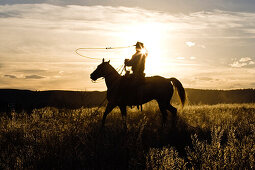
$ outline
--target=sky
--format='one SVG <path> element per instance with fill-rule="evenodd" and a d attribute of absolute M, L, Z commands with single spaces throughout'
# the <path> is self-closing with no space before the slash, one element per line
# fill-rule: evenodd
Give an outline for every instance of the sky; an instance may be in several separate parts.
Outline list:
<path fill-rule="evenodd" d="M 147 76 L 159 75 L 170 78 L 175 77 L 180 80 L 185 88 L 214 89 L 232 89 L 255 88 L 255 0 L 181 0 L 177 1 L 171 0 L 125 0 L 60 0 L 0 0 L 0 88 L 8 88 L 38 90 L 83 90 L 90 91 L 95 90 L 102 91 L 107 89 L 103 80 L 99 80 L 95 83 L 91 81 L 89 76 L 101 62 L 103 57 L 107 60 L 117 69 L 123 64 L 125 58 L 131 58 L 135 48 L 130 48 L 119 50 L 98 50 L 80 51 L 84 55 L 96 58 L 95 60 L 82 57 L 75 53 L 76 48 L 97 47 L 116 47 L 133 45 L 138 41 L 143 42 L 149 53 L 146 64 L 145 72 Z"/>

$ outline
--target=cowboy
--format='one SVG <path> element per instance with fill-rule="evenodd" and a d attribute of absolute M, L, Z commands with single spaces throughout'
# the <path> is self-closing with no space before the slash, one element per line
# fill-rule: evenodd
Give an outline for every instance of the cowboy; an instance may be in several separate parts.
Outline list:
<path fill-rule="evenodd" d="M 125 59 L 125 63 L 124 61 L 125 66 L 129 66 L 133 67 L 131 68 L 133 72 L 133 76 L 136 78 L 144 78 L 145 76 L 144 70 L 145 68 L 145 62 L 148 55 L 148 53 L 146 49 L 144 48 L 144 44 L 140 42 L 137 42 L 135 46 L 136 46 L 136 52 L 132 57 L 131 59 Z"/>
<path fill-rule="evenodd" d="M 133 67 L 131 68 L 133 72 L 132 76 L 128 78 L 134 79 L 133 84 L 131 82 L 131 89 L 136 89 L 136 93 L 138 101 L 142 101 L 142 91 L 137 88 L 136 87 L 144 83 L 145 79 L 145 72 L 144 74 L 145 66 L 145 62 L 148 55 L 148 53 L 146 49 L 144 48 L 144 44 L 140 42 L 137 42 L 135 46 L 136 46 L 136 52 L 132 57 L 129 61 L 129 59 L 125 59 L 125 63 L 124 61 L 125 66 L 129 66 Z M 142 111 L 142 104 L 140 104 L 140 107 Z M 126 75 L 130 75 L 128 71 Z M 138 110 L 139 109 L 139 105 L 137 105 Z M 129 90 L 125 91 L 128 92 L 129 92 Z M 130 90 L 132 91 L 134 90 Z"/>

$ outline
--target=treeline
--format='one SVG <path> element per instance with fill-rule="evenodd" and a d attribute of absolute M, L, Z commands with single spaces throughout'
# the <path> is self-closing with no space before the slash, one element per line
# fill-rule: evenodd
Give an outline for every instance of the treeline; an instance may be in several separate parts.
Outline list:
<path fill-rule="evenodd" d="M 0 89 L 0 112 L 9 112 L 14 110 L 17 112 L 25 111 L 30 112 L 35 108 L 52 107 L 61 108 L 65 108 L 74 109 L 82 107 L 92 107 L 100 105 L 104 100 L 106 96 L 106 92 L 101 92 L 95 91 L 91 92 L 83 91 L 33 91 L 27 90 L 5 89 Z M 207 104 L 232 103 L 255 103 L 255 89 L 226 90 L 211 90 L 189 89 L 185 89 L 188 97 L 189 104 Z M 173 101 L 177 102 L 176 94 L 175 93 Z"/>

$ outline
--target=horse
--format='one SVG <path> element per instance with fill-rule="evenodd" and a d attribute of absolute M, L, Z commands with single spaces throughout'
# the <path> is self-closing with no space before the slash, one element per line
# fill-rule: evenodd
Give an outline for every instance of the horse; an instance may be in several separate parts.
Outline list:
<path fill-rule="evenodd" d="M 99 78 L 104 77 L 107 88 L 107 97 L 108 103 L 104 112 L 102 120 L 102 128 L 104 127 L 106 118 L 109 113 L 116 107 L 118 106 L 121 112 L 123 123 L 126 128 L 126 118 L 127 112 L 126 110 L 127 106 L 136 106 L 141 105 L 148 102 L 152 100 L 156 100 L 158 104 L 160 110 L 162 114 L 162 125 L 165 125 L 167 118 L 167 110 L 171 112 L 172 116 L 172 125 L 174 125 L 176 121 L 177 115 L 177 109 L 170 104 L 171 99 L 174 91 L 173 86 L 177 89 L 178 95 L 180 99 L 182 106 L 184 106 L 186 99 L 186 94 L 184 89 L 180 81 L 175 78 L 166 78 L 159 76 L 145 77 L 143 83 L 132 85 L 132 79 L 128 79 L 118 73 L 110 64 L 110 60 L 106 62 L 103 59 L 101 64 L 98 65 L 96 69 L 91 73 L 90 77 L 94 82 Z"/>

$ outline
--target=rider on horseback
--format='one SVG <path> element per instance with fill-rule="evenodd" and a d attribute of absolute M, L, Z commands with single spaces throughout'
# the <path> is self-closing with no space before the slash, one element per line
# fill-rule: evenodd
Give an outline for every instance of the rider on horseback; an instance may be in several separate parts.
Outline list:
<path fill-rule="evenodd" d="M 125 59 L 125 63 L 124 61 L 125 66 L 131 66 L 132 68 L 133 73 L 133 77 L 136 79 L 140 79 L 145 77 L 144 68 L 145 70 L 145 62 L 148 55 L 148 53 L 146 49 L 144 48 L 144 44 L 140 42 L 137 42 L 135 46 L 136 46 L 136 53 L 133 55 L 131 59 Z"/>
<path fill-rule="evenodd" d="M 136 52 L 132 57 L 131 59 L 125 59 L 125 63 L 124 61 L 125 66 L 131 66 L 132 68 L 133 74 L 129 75 L 129 72 L 127 72 L 125 77 L 127 77 L 126 81 L 127 80 L 128 80 L 129 88 L 125 90 L 128 90 L 126 91 L 132 90 L 129 92 L 135 92 L 136 96 L 136 97 L 140 102 L 142 99 L 142 93 L 139 89 L 139 86 L 145 82 L 145 72 L 144 74 L 145 66 L 145 62 L 148 55 L 148 53 L 146 49 L 144 48 L 144 44 L 140 42 L 137 42 L 135 46 L 136 46 Z M 142 103 L 139 103 L 141 107 L 141 111 L 142 109 Z M 139 109 L 139 105 L 137 105 L 138 110 Z"/>

